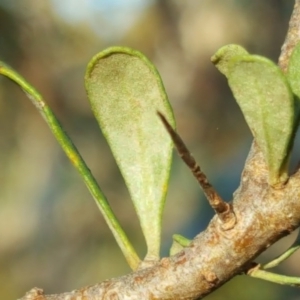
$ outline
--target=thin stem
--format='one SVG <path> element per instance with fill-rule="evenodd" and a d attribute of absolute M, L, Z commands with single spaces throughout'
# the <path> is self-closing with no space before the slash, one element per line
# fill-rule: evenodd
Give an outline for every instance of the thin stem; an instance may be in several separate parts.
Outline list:
<path fill-rule="evenodd" d="M 179 135 L 175 131 L 165 118 L 164 115 L 159 112 L 157 112 L 166 129 L 171 137 L 176 148 L 180 156 L 192 172 L 194 176 L 197 180 L 203 191 L 208 201 L 211 206 L 215 211 L 219 218 L 222 223 L 222 228 L 225 230 L 232 229 L 236 222 L 236 218 L 233 212 L 232 206 L 223 200 L 209 182 L 206 176 L 201 169 Z"/>
<path fill-rule="evenodd" d="M 280 264 L 282 262 L 287 259 L 297 251 L 300 247 L 300 231 L 295 241 L 292 246 L 287 249 L 284 253 L 280 255 L 276 258 L 270 262 L 262 266 L 263 269 L 268 269 L 273 268 Z"/>
<path fill-rule="evenodd" d="M 178 234 L 174 234 L 173 237 L 173 241 L 175 241 L 183 247 L 185 247 L 189 246 L 192 241 L 193 240 L 187 239 L 187 238 L 183 236 Z"/>
<path fill-rule="evenodd" d="M 79 173 L 83 179 L 87 187 L 92 195 L 104 218 L 112 232 L 128 263 L 132 269 L 137 269 L 140 262 L 140 260 L 129 240 L 112 210 L 106 198 L 88 167 L 75 146 L 67 134 L 62 128 L 62 127 L 55 115 L 47 105 L 40 94 L 31 86 L 15 71 L 4 63 L 0 62 L 0 73 L 15 82 L 24 91 L 41 114 L 60 145 L 75 168 Z"/>
<path fill-rule="evenodd" d="M 253 277 L 265 280 L 279 284 L 292 286 L 296 287 L 300 287 L 300 277 L 295 277 L 282 275 L 262 270 L 258 268 L 255 268 L 251 270 L 247 273 L 252 277 Z"/>

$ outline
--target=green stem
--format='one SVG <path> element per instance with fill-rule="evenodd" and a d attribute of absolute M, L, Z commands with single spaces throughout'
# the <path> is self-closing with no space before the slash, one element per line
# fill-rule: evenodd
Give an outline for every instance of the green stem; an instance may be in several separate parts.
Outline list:
<path fill-rule="evenodd" d="M 0 61 L 0 73 L 13 81 L 20 86 L 41 114 L 50 128 L 50 129 L 75 168 L 78 171 L 97 204 L 115 238 L 125 257 L 129 265 L 132 269 L 136 269 L 141 261 L 113 212 L 107 200 L 79 152 L 71 140 L 65 132 L 54 114 L 44 101 L 41 95 L 15 71 L 7 65 Z"/>
<path fill-rule="evenodd" d="M 255 269 L 249 273 L 250 276 L 253 277 L 265 280 L 279 284 L 292 286 L 296 287 L 300 287 L 300 277 L 296 277 L 288 276 L 277 274 L 262 270 L 258 269 Z"/>
<path fill-rule="evenodd" d="M 291 247 L 282 254 L 270 262 L 262 266 L 263 269 L 268 269 L 273 268 L 275 267 L 288 258 L 297 251 L 300 247 L 300 231 L 295 241 Z"/>
<path fill-rule="evenodd" d="M 188 239 L 183 236 L 178 234 L 174 234 L 173 236 L 173 240 L 183 247 L 185 247 L 189 246 L 192 241 L 193 240 Z"/>

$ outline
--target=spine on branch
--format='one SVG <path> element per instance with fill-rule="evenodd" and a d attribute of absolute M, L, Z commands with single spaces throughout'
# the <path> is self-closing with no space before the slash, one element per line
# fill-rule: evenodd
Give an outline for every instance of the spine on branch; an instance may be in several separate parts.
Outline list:
<path fill-rule="evenodd" d="M 158 112 L 158 115 L 163 123 L 171 138 L 179 154 L 182 159 L 192 172 L 202 189 L 210 205 L 214 210 L 218 217 L 222 225 L 221 225 L 224 230 L 228 230 L 233 228 L 236 223 L 236 218 L 231 205 L 224 201 L 213 187 L 209 182 L 206 175 L 204 174 L 192 155 L 181 138 L 172 127 L 165 118 L 162 113 Z"/>

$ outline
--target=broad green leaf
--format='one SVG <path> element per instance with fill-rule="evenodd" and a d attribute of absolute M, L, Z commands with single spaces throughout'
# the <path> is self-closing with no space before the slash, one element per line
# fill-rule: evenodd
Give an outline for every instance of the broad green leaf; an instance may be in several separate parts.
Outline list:
<path fill-rule="evenodd" d="M 85 80 L 88 96 L 95 116 L 108 142 L 128 188 L 141 224 L 142 230 L 145 237 L 148 250 L 146 260 L 154 260 L 159 259 L 161 228 L 161 220 L 168 184 L 172 152 L 172 145 L 171 140 L 157 115 L 157 111 L 162 112 L 173 126 L 175 125 L 172 111 L 159 75 L 152 63 L 141 53 L 130 48 L 112 47 L 101 52 L 92 59 L 88 66 Z"/>
<path fill-rule="evenodd" d="M 280 187 L 288 178 L 287 170 L 288 170 L 287 164 L 291 146 L 295 118 L 294 105 L 294 98 L 288 83 L 278 66 L 266 58 L 254 55 L 246 55 L 242 56 L 233 57 L 230 62 L 228 75 L 227 75 L 230 87 L 254 136 L 256 141 L 263 152 L 269 169 L 269 180 L 271 185 L 275 187 Z"/>
<path fill-rule="evenodd" d="M 238 56 L 247 55 L 248 53 L 244 48 L 238 45 L 234 44 L 230 44 L 220 48 L 211 58 L 211 62 L 216 66 L 219 71 L 227 77 L 229 71 L 228 68 L 230 62 L 232 58 Z"/>

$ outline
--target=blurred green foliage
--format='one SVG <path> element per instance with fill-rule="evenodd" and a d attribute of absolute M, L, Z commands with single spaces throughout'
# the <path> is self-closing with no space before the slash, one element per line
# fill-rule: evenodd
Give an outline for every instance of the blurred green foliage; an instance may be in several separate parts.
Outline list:
<path fill-rule="evenodd" d="M 117 28 L 109 35 L 99 35 L 90 25 L 89 20 L 69 23 L 54 8 L 50 0 L 38 1 L 28 0 L 16 1 L 0 0 L 0 58 L 8 63 L 17 70 L 42 93 L 79 149 L 107 196 L 126 231 L 142 256 L 145 252 L 140 228 L 124 184 L 109 149 L 100 133 L 86 98 L 83 79 L 86 66 L 91 57 L 105 47 L 118 44 L 135 48 L 145 53 L 155 64 L 161 74 L 176 116 L 178 130 L 217 189 L 227 200 L 238 185 L 239 177 L 251 140 L 250 133 L 224 79 L 210 62 L 211 55 L 223 45 L 230 43 L 241 44 L 252 53 L 256 53 L 277 60 L 287 28 L 293 1 L 228 0 L 224 1 L 211 0 L 193 1 L 156 0 L 138 15 L 131 16 L 137 21 L 121 35 Z M 127 265 L 123 257 L 89 193 L 55 141 L 43 120 L 23 94 L 8 79 L 0 78 L 0 299 L 15 299 L 34 286 L 43 287 L 46 293 L 63 292 L 129 272 Z M 203 230 L 212 213 L 201 200 L 202 194 L 192 176 L 179 159 L 175 158 L 163 224 L 163 239 L 167 250 L 173 233 L 196 233 Z M 207 299 L 295 299 L 295 289 L 283 287 L 246 277 L 237 277 Z M 288 246 L 293 238 L 288 238 L 272 248 L 261 258 L 267 260 Z M 283 264 L 284 272 L 293 275 L 300 274 L 299 266 L 295 263 L 300 254 Z M 108 17 L 100 13 L 97 17 L 98 30 L 106 31 L 105 21 Z"/>

